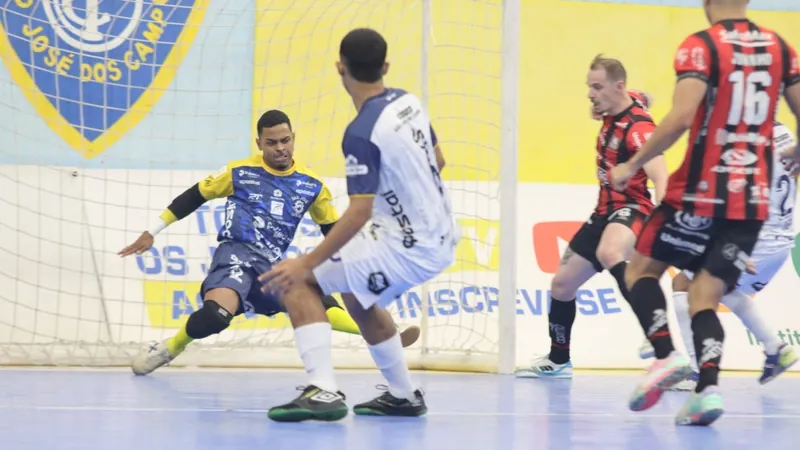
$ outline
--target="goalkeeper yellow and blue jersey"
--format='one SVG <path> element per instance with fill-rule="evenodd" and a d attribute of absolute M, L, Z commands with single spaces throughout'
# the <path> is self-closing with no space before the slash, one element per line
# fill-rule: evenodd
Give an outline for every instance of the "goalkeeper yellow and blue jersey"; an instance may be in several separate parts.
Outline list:
<path fill-rule="evenodd" d="M 219 242 L 239 242 L 255 248 L 271 262 L 278 261 L 289 246 L 304 215 L 308 212 L 313 221 L 321 225 L 334 223 L 338 218 L 338 212 L 332 204 L 331 192 L 320 177 L 307 168 L 295 163 L 286 171 L 278 171 L 267 166 L 260 155 L 254 155 L 248 158 L 231 162 L 199 183 L 199 191 L 206 200 L 227 197 L 224 221 L 217 238 Z M 170 222 L 172 218 L 161 216 L 165 221 Z"/>

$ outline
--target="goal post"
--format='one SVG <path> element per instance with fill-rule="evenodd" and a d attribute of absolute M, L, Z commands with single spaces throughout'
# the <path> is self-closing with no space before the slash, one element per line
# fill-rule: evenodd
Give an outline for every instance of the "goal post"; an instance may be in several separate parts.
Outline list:
<path fill-rule="evenodd" d="M 388 39 L 390 68 L 385 82 L 420 96 L 428 108 L 448 163 L 443 173 L 462 235 L 455 264 L 439 277 L 402 295 L 388 308 L 400 326 L 420 325 L 422 340 L 405 351 L 411 368 L 508 373 L 514 369 L 516 352 L 517 140 L 520 0 L 226 0 L 182 0 L 163 4 L 146 0 L 98 2 L 96 11 L 63 2 L 47 2 L 49 8 L 32 8 L 33 2 L 21 0 L 1 4 L 0 82 L 0 236 L 0 365 L 125 366 L 147 342 L 171 337 L 201 303 L 197 293 L 216 245 L 216 231 L 225 220 L 224 201 L 213 201 L 157 236 L 155 248 L 140 256 L 120 260 L 115 253 L 135 239 L 174 197 L 225 162 L 254 153 L 254 124 L 262 112 L 275 108 L 287 112 L 296 133 L 295 158 L 319 174 L 331 188 L 340 213 L 348 205 L 340 137 L 356 113 L 334 68 L 340 39 L 352 28 L 368 26 L 378 30 Z M 245 313 L 222 334 L 192 343 L 173 366 L 300 367 L 287 317 L 264 318 Z M 363 339 L 352 334 L 334 333 L 334 360 L 337 367 L 374 368 Z M 319 229 L 305 216 L 287 256 L 309 251 L 321 240 Z"/>

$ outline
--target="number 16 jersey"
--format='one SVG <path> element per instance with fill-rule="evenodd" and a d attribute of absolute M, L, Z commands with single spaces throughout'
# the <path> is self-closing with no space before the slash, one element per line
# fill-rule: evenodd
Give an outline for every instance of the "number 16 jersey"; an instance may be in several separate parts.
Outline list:
<path fill-rule="evenodd" d="M 387 241 L 395 251 L 418 262 L 450 259 L 457 239 L 448 195 L 440 177 L 434 148 L 437 144 L 437 138 L 419 98 L 400 89 L 387 89 L 365 101 L 357 116 L 346 129 L 342 144 L 344 154 L 348 193 L 351 196 L 374 196 L 371 232 L 375 238 Z"/>
<path fill-rule="evenodd" d="M 708 29 L 689 36 L 679 48 L 674 63 L 678 79 L 695 78 L 707 83 L 708 88 L 705 100 L 698 109 L 691 128 L 687 153 L 681 166 L 670 177 L 665 203 L 693 215 L 738 220 L 766 220 L 769 214 L 771 179 L 773 156 L 773 124 L 777 104 L 784 88 L 800 82 L 800 69 L 795 51 L 778 35 L 745 19 L 720 21 Z"/>

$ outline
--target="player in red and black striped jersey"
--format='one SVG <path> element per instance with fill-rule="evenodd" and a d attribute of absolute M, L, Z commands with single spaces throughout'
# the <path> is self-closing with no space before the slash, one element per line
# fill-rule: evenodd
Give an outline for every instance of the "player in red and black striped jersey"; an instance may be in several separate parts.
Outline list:
<path fill-rule="evenodd" d="M 768 215 L 772 166 L 772 137 L 776 107 L 782 92 L 796 117 L 800 118 L 800 71 L 795 50 L 776 33 L 750 22 L 746 17 L 747 0 L 705 0 L 705 10 L 712 26 L 685 39 L 675 56 L 677 80 L 673 108 L 640 151 L 629 162 L 614 168 L 609 175 L 615 188 L 623 189 L 642 165 L 672 145 L 689 128 L 689 147 L 682 165 L 671 177 L 664 203 L 654 210 L 643 227 L 625 275 L 631 304 L 658 357 L 629 402 L 632 410 L 643 410 L 655 405 L 663 391 L 689 375 L 688 361 L 674 350 L 667 322 L 666 302 L 658 280 L 670 265 L 696 273 L 689 290 L 693 336 L 700 372 L 695 392 L 675 419 L 678 424 L 710 424 L 723 413 L 722 399 L 717 391 L 718 372 L 723 349 L 724 333 L 715 311 L 723 295 L 735 287 L 740 274 L 746 267 L 764 221 Z"/>
<path fill-rule="evenodd" d="M 550 353 L 528 367 L 517 371 L 516 376 L 523 378 L 572 378 L 572 366 L 570 355 L 571 330 L 576 316 L 576 297 L 578 288 L 595 275 L 607 269 L 617 280 L 623 291 L 625 266 L 635 243 L 636 235 L 645 218 L 653 209 L 653 202 L 647 186 L 648 178 L 654 181 L 657 200 L 664 196 L 668 173 L 663 158 L 652 159 L 636 176 L 623 193 L 613 190 L 607 180 L 606 174 L 609 169 L 627 160 L 639 150 L 656 126 L 643 103 L 651 100 L 643 95 L 637 100 L 625 89 L 626 75 L 624 67 L 618 60 L 598 56 L 592 61 L 587 79 L 593 115 L 603 121 L 596 143 L 597 176 L 600 186 L 598 200 L 594 211 L 572 239 L 551 284 L 549 318 L 551 345 Z"/>

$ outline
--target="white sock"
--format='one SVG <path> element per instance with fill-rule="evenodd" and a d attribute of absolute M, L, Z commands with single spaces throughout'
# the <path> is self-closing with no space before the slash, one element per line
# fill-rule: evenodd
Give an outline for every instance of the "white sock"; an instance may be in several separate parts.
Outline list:
<path fill-rule="evenodd" d="M 687 354 L 689 360 L 693 371 L 698 372 L 698 369 L 691 325 L 691 315 L 689 310 L 688 293 L 678 291 L 673 293 L 673 303 L 675 310 L 676 317 Z"/>
<path fill-rule="evenodd" d="M 416 389 L 411 379 L 409 370 L 405 361 L 400 335 L 397 332 L 394 336 L 378 344 L 368 346 L 373 359 L 379 369 L 388 382 L 389 390 L 390 394 L 397 398 L 413 398 L 413 394 Z"/>
<path fill-rule="evenodd" d="M 309 383 L 327 391 L 335 393 L 338 391 L 332 360 L 332 328 L 329 322 L 320 322 L 301 326 L 294 330 L 297 347 L 309 378 Z"/>
<path fill-rule="evenodd" d="M 775 354 L 783 343 L 778 337 L 776 332 L 767 325 L 761 316 L 754 303 L 750 297 L 738 291 L 735 291 L 723 297 L 722 303 L 730 309 L 741 321 L 745 326 L 763 345 L 766 353 L 771 354 Z"/>

